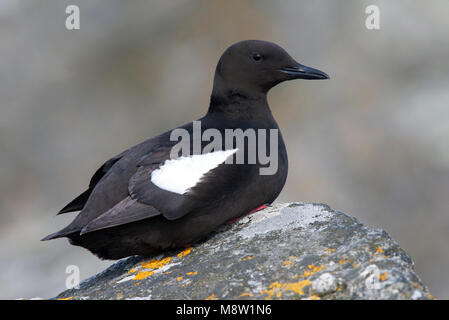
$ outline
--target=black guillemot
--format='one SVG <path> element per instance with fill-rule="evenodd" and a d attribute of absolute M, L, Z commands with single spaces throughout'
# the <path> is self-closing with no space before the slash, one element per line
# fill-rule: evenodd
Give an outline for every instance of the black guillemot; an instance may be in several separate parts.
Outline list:
<path fill-rule="evenodd" d="M 103 259 L 118 259 L 133 255 L 148 255 L 175 248 L 200 240 L 229 220 L 235 219 L 266 204 L 271 204 L 277 197 L 285 184 L 288 168 L 287 152 L 278 126 L 270 110 L 267 100 L 267 91 L 281 82 L 294 79 L 329 79 L 328 75 L 319 70 L 299 64 L 283 49 L 274 43 L 257 40 L 249 40 L 236 43 L 225 51 L 217 64 L 208 113 L 200 119 L 147 140 L 106 161 L 91 178 L 88 189 L 63 208 L 58 214 L 76 211 L 81 211 L 67 227 L 42 239 L 46 240 L 67 237 L 73 245 L 82 246 Z M 183 137 L 185 142 L 180 149 L 179 137 Z M 273 166 L 271 160 L 277 162 Z"/>

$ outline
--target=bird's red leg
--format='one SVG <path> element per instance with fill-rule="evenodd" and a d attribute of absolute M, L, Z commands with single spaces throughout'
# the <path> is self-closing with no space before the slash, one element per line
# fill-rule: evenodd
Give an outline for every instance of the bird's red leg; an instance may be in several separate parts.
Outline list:
<path fill-rule="evenodd" d="M 230 224 L 233 223 L 238 220 L 244 216 L 255 213 L 256 212 L 260 211 L 264 209 L 268 208 L 269 204 L 264 204 L 250 211 L 246 214 L 242 216 L 228 220 L 226 223 L 226 224 Z M 193 246 L 193 244 L 192 243 L 188 243 L 183 245 L 183 247 L 187 249 L 188 248 Z"/>
<path fill-rule="evenodd" d="M 230 224 L 236 221 L 244 216 L 260 211 L 267 208 L 269 204 L 264 204 L 250 211 L 246 214 L 242 216 L 228 220 L 226 223 L 226 224 Z"/>
<path fill-rule="evenodd" d="M 266 204 L 264 204 L 250 211 L 248 214 L 251 214 L 264 209 L 268 208 L 268 205 Z"/>

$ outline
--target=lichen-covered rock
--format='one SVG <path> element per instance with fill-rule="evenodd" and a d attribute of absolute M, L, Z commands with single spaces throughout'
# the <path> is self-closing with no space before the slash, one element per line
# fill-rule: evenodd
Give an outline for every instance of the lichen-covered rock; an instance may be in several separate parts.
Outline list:
<path fill-rule="evenodd" d="M 353 217 L 331 210 L 328 206 L 321 204 L 288 203 L 279 204 L 243 218 L 232 224 L 226 225 L 202 242 L 184 250 L 168 252 L 154 257 L 132 257 L 120 261 L 101 273 L 81 283 L 80 288 L 68 290 L 60 294 L 57 298 L 86 299 L 427 299 L 432 298 L 427 289 L 415 273 L 412 260 L 385 231 L 364 226 Z"/>

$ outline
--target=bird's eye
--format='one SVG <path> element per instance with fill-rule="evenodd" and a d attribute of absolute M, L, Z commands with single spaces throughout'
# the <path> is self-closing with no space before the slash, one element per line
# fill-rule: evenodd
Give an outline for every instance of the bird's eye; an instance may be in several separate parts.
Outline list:
<path fill-rule="evenodd" d="M 252 55 L 252 59 L 257 62 L 263 61 L 262 60 L 262 55 L 258 53 L 253 53 Z"/>

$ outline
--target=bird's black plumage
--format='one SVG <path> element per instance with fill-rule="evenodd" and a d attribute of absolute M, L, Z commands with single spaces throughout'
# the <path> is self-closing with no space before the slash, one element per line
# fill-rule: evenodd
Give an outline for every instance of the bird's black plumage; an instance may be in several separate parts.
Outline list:
<path fill-rule="evenodd" d="M 177 142 L 170 139 L 171 130 L 149 139 L 127 150 L 107 161 L 95 173 L 91 179 L 88 189 L 62 209 L 59 213 L 82 210 L 71 223 L 63 229 L 42 239 L 44 240 L 67 237 L 72 244 L 84 247 L 102 259 L 117 259 L 132 255 L 147 255 L 198 241 L 227 221 L 242 215 L 259 206 L 274 201 L 284 186 L 287 177 L 288 163 L 286 149 L 280 131 L 277 137 L 277 150 L 267 151 L 277 153 L 278 165 L 275 174 L 261 175 L 260 168 L 265 166 L 259 161 L 248 163 L 250 149 L 245 146 L 245 164 L 220 164 L 203 175 L 196 184 L 183 193 L 174 192 L 160 187 L 150 179 L 152 173 L 160 168 L 171 158 L 171 150 Z M 275 44 L 257 40 L 249 40 L 234 44 L 224 52 L 217 65 L 209 109 L 206 115 L 200 119 L 201 130 L 214 129 L 224 136 L 227 129 L 279 130 L 278 126 L 272 115 L 267 102 L 267 91 L 278 83 L 293 79 L 329 79 L 325 73 L 299 64 L 284 50 Z M 179 128 L 187 130 L 194 144 L 193 122 Z M 261 142 L 269 145 L 269 137 L 256 137 L 258 147 Z M 201 151 L 208 141 L 201 141 Z"/>

